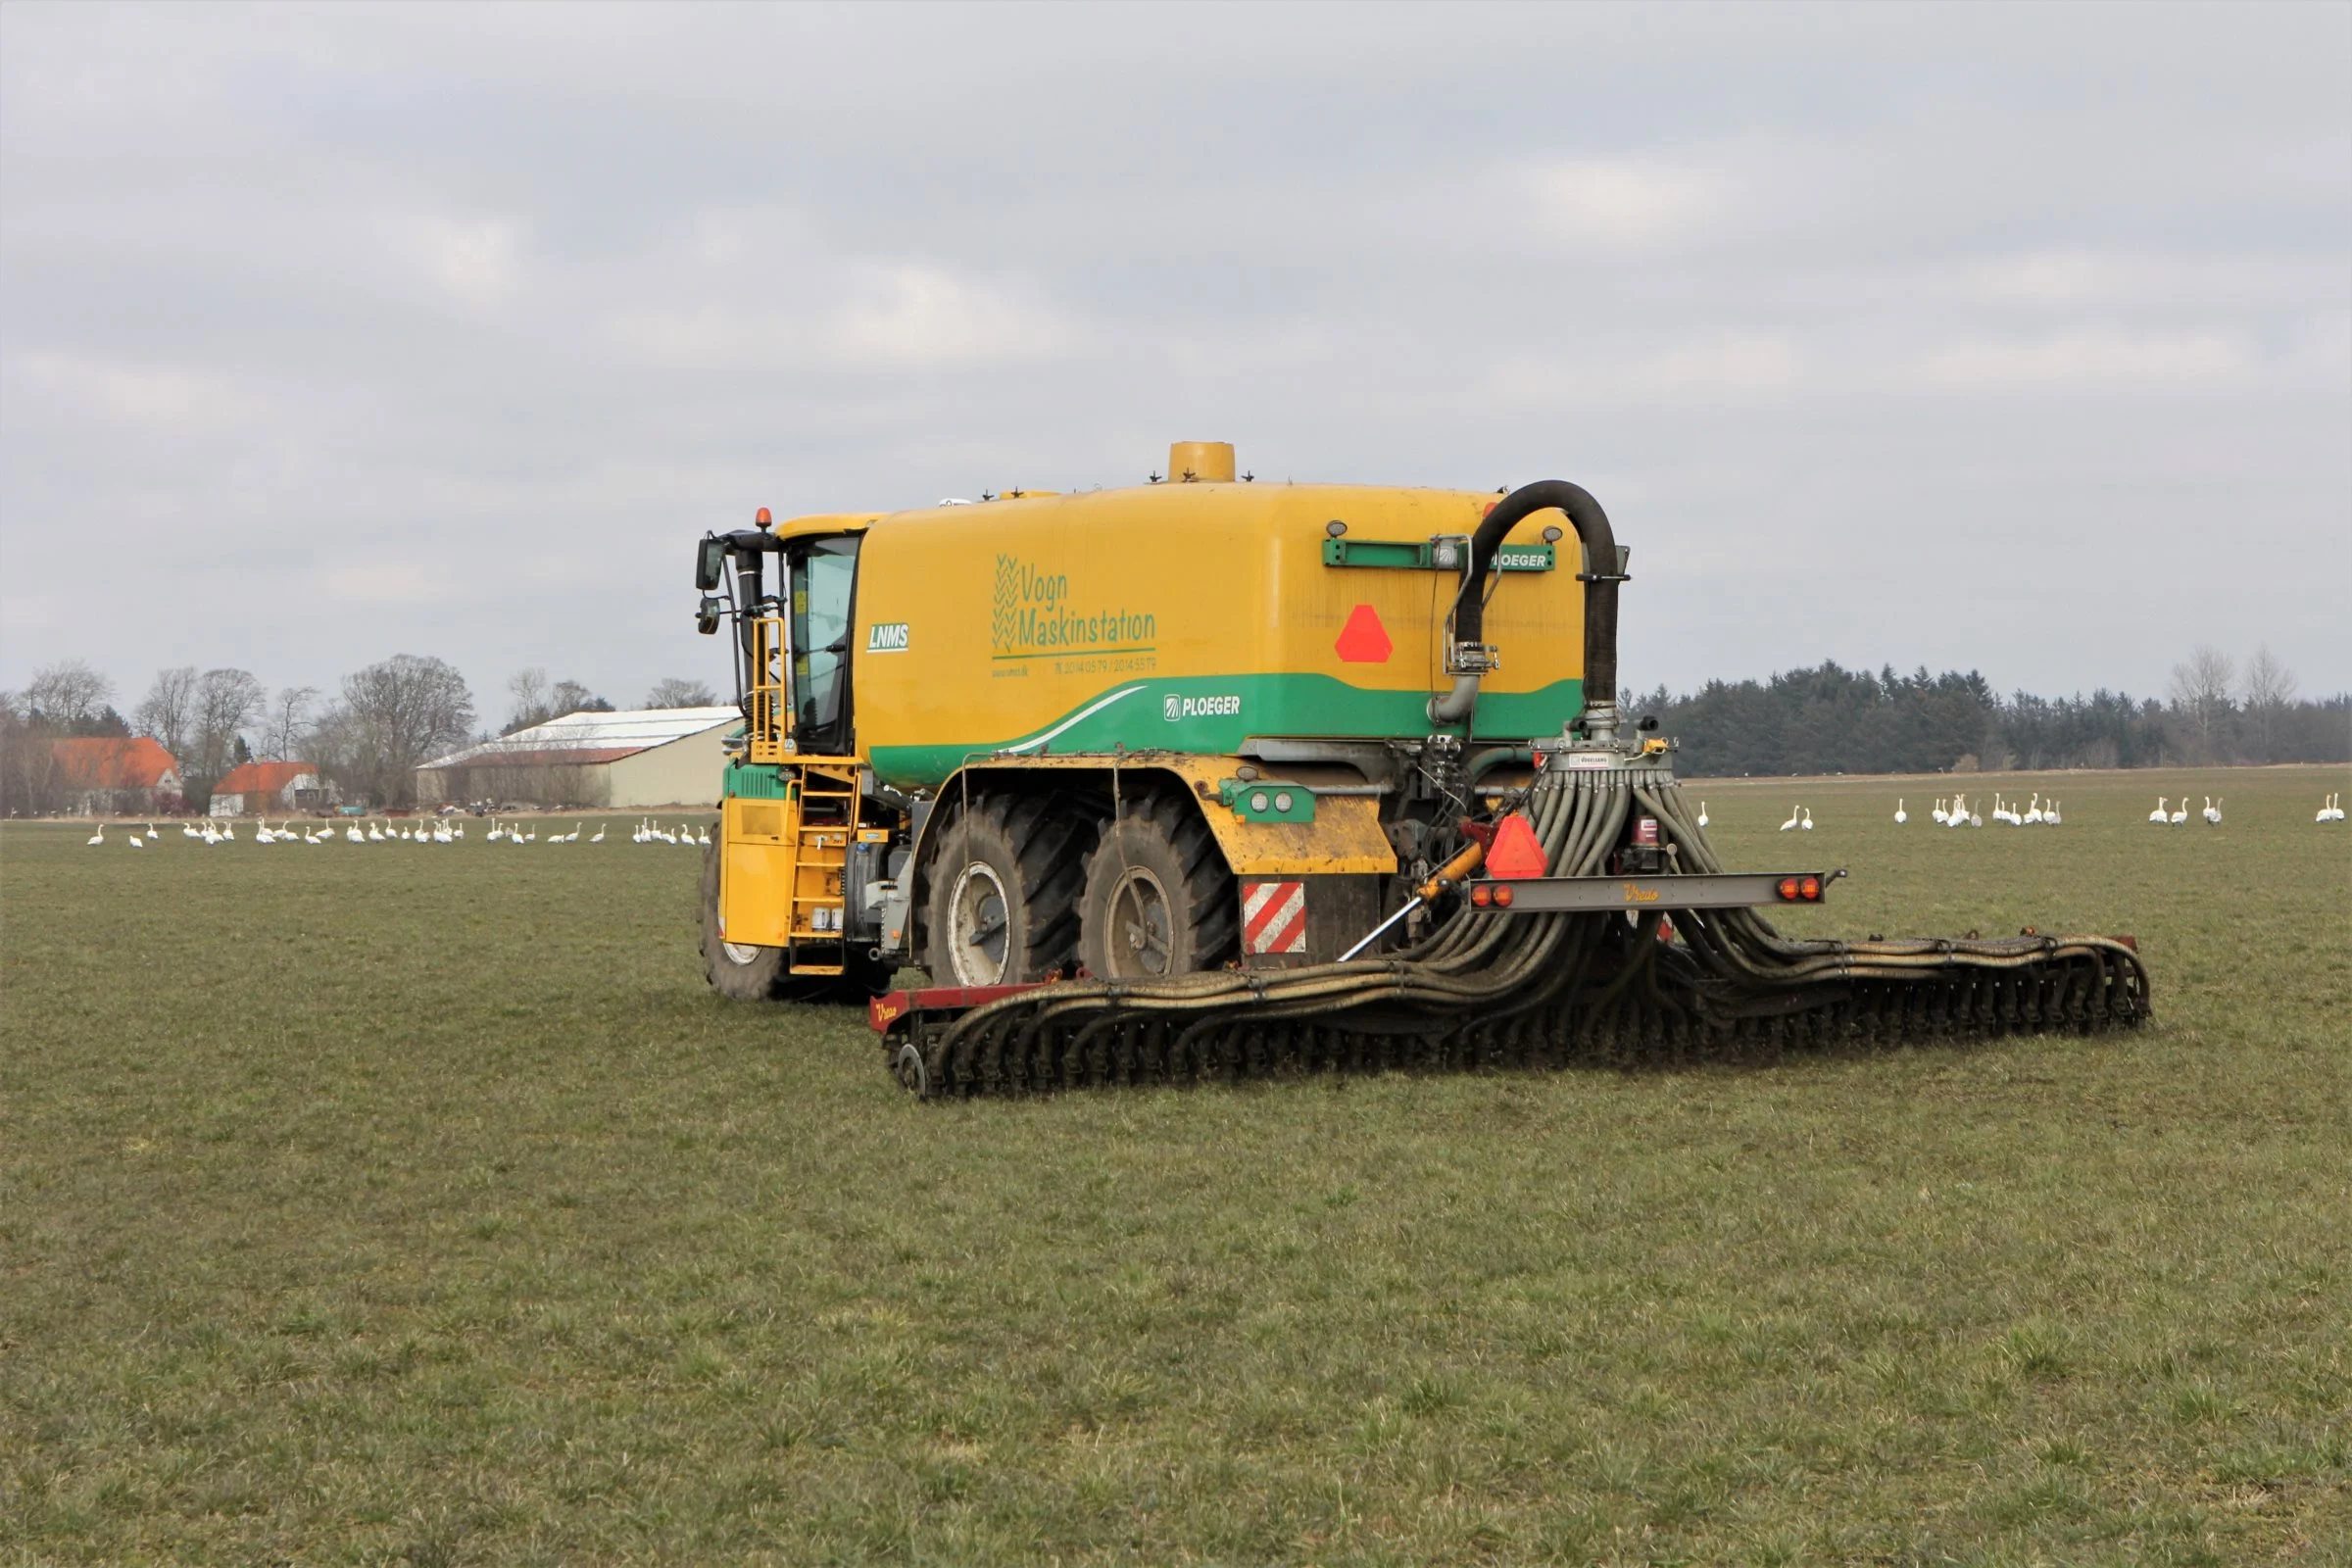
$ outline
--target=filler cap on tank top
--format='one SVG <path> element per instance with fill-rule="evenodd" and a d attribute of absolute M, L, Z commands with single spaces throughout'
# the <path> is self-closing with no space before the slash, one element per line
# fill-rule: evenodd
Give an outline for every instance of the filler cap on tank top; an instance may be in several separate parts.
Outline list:
<path fill-rule="evenodd" d="M 1174 482 L 1233 482 L 1236 477 L 1235 448 L 1231 442 L 1180 441 L 1171 444 L 1167 473 Z"/>

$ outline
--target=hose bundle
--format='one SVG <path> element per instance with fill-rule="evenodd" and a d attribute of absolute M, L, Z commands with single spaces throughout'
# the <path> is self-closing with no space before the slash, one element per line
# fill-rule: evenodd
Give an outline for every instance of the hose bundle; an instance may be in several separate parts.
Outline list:
<path fill-rule="evenodd" d="M 1562 1065 L 1573 1059 L 1736 1056 L 1804 1046 L 1969 1039 L 2018 1032 L 2133 1027 L 2148 1017 L 2148 976 L 2130 946 L 2100 937 L 1838 942 L 1789 940 L 1754 909 L 1674 910 L 1670 929 L 1654 908 L 1632 921 L 1621 911 L 1503 914 L 1463 906 L 1415 945 L 1381 957 L 1281 970 L 1225 969 L 1152 980 L 1080 980 L 1040 987 L 943 1020 L 912 1014 L 885 1038 L 900 1079 L 925 1098 L 1046 1091 L 1096 1084 L 1231 1079 L 1287 1072 Z M 1664 768 L 1631 767 L 1540 773 L 1525 805 L 1551 877 L 1602 875 L 1636 809 L 1655 819 L 1679 872 L 1713 873 L 1723 869 Z"/>

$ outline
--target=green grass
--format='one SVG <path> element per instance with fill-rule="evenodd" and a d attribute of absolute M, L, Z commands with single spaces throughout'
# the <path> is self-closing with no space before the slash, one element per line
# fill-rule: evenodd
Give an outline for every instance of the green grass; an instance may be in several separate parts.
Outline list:
<path fill-rule="evenodd" d="M 0 829 L 0 1559 L 60 1562 L 2236 1563 L 2352 1557 L 2352 830 L 2309 821 L 2339 770 L 2068 776 L 2065 827 L 1946 832 L 1926 825 L 1930 782 L 1696 784 L 1734 865 L 1850 865 L 1830 906 L 1789 923 L 1850 933 L 2074 928 L 2136 933 L 2153 971 L 2160 1026 L 2127 1037 L 1785 1060 L 1768 1068 L 1296 1081 L 1242 1088 L 922 1106 L 894 1088 L 859 1014 L 728 1006 L 701 984 L 690 924 L 698 857 L 663 846 L 194 846 L 85 849 L 77 827 Z M 2146 826 L 2155 790 L 2227 793 L 2224 828 Z M 1814 834 L 1774 833 L 1795 798 L 1815 808 Z"/>

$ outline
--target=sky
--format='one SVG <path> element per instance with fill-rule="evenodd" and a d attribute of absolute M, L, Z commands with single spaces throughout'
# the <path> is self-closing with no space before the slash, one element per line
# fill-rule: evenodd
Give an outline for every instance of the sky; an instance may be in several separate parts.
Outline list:
<path fill-rule="evenodd" d="M 514 670 L 538 665 L 630 707 L 662 675 L 727 682 L 722 645 L 692 632 L 691 542 L 755 511 L 887 510 L 993 489 L 1137 483 L 1178 439 L 1230 439 L 1260 478 L 1484 488 L 1561 476 L 1598 495 L 1634 557 L 1622 609 L 1625 682 L 1681 689 L 1818 662 L 1981 669 L 1998 690 L 2156 692 L 2196 643 L 2282 658 L 2309 696 L 2352 687 L 2352 6 L 1376 7 L 118 6 L 12 1 L 0 13 L 0 688 L 63 657 L 95 663 L 128 711 L 163 665 L 244 666 L 271 686 L 318 685 L 398 652 L 451 660 L 494 723 Z"/>

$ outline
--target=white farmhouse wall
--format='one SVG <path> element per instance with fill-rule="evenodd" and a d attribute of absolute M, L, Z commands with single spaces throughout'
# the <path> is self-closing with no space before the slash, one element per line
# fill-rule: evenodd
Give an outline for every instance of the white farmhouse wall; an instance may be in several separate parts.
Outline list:
<path fill-rule="evenodd" d="M 734 724 L 721 722 L 706 730 L 604 765 L 611 779 L 609 806 L 621 808 L 662 806 L 711 806 L 718 798 L 725 759 L 720 743 Z"/>

